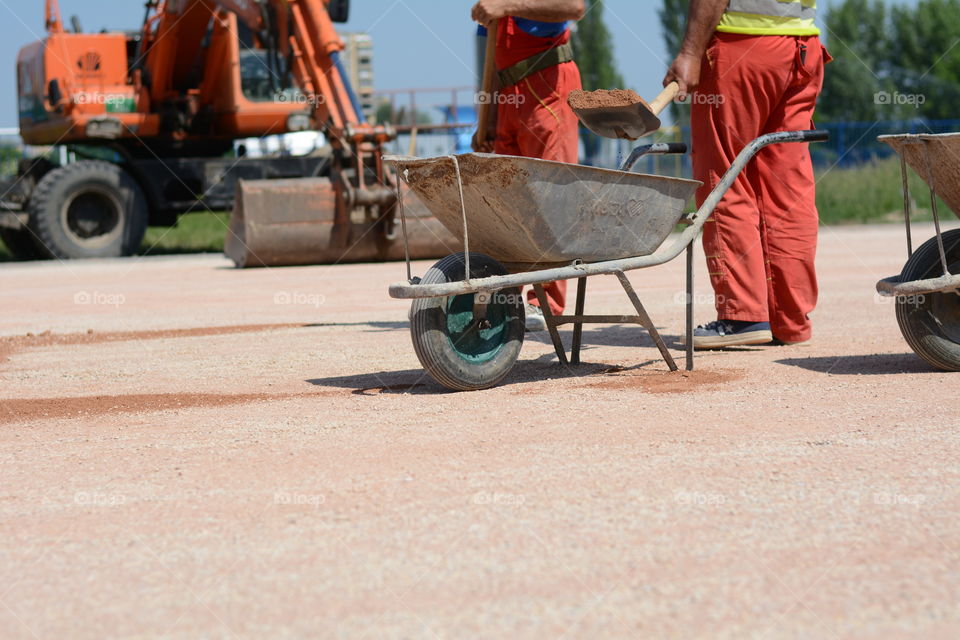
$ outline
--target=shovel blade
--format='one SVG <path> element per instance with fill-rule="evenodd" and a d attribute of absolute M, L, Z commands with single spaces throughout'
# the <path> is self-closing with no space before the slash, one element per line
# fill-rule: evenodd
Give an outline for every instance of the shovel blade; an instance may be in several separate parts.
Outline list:
<path fill-rule="evenodd" d="M 635 140 L 651 132 L 658 130 L 661 126 L 661 120 L 641 103 L 626 106 L 604 107 L 573 109 L 582 124 L 595 134 L 607 138 Z"/>

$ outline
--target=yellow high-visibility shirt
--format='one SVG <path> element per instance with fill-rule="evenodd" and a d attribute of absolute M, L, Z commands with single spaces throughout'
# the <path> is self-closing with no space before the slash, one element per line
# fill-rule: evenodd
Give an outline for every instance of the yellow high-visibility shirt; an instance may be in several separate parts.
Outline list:
<path fill-rule="evenodd" d="M 803 36 L 819 35 L 820 31 L 815 23 L 816 11 L 816 0 L 731 0 L 717 28 L 718 32 L 754 35 L 780 35 Z"/>

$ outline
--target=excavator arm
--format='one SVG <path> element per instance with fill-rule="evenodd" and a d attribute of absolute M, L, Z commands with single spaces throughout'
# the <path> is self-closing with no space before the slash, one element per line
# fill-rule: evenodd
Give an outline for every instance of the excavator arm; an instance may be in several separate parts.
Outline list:
<path fill-rule="evenodd" d="M 178 215 L 204 206 L 234 207 L 224 252 L 239 266 L 322 263 L 439 257 L 457 242 L 412 196 L 405 201 L 405 242 L 400 243 L 394 231 L 394 213 L 399 186 L 383 161 L 383 148 L 396 135 L 391 128 L 367 123 L 339 59 L 345 47 L 333 24 L 345 21 L 350 0 L 147 0 L 141 32 L 82 33 L 77 22 L 65 30 L 57 0 L 46 0 L 46 38 L 22 47 L 16 58 L 20 133 L 29 145 L 73 145 L 79 154 L 105 148 L 116 161 L 109 170 L 131 178 L 147 193 L 150 207 L 116 213 L 108 202 L 99 208 L 103 224 L 97 240 L 118 226 L 114 221 L 130 219 L 129 228 L 142 228 L 146 222 L 169 224 Z M 331 151 L 308 158 L 259 157 L 241 144 L 239 158 L 224 157 L 239 140 L 312 130 L 323 131 Z M 37 210 L 15 220 L 22 225 L 42 214 L 62 227 L 60 202 L 41 209 L 30 188 L 20 193 L 18 202 Z M 132 237 L 129 246 L 98 245 L 95 249 L 66 240 L 51 255 L 88 255 L 89 250 L 109 254 L 134 250 L 140 239 Z"/>
<path fill-rule="evenodd" d="M 160 0 L 155 5 L 156 13 L 145 21 L 143 37 L 146 65 L 152 81 L 149 89 L 152 102 L 159 103 L 182 94 L 177 87 L 178 78 L 186 77 L 195 61 L 210 21 L 231 14 L 263 43 L 272 45 L 287 61 L 286 67 L 310 106 L 312 119 L 316 127 L 325 133 L 333 150 L 330 174 L 336 201 L 331 246 L 348 248 L 353 240 L 351 219 L 356 209 L 363 209 L 367 219 L 378 219 L 384 238 L 393 238 L 393 210 L 396 200 L 395 179 L 383 162 L 383 146 L 397 136 L 393 128 L 367 123 L 340 60 L 344 45 L 327 10 L 332 0 Z"/>

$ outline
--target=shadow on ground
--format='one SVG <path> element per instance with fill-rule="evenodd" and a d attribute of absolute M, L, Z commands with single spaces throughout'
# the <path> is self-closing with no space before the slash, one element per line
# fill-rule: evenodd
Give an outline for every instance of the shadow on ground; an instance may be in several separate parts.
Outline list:
<path fill-rule="evenodd" d="M 437 383 L 422 369 L 399 370 L 306 380 L 313 385 L 351 390 L 354 395 L 407 394 L 436 394 L 450 392 Z M 636 370 L 651 366 L 667 366 L 659 357 L 635 364 L 625 368 L 611 363 L 599 363 L 583 362 L 577 365 L 560 364 L 552 351 L 532 360 L 520 360 L 499 387 L 557 379 L 580 378 Z M 592 347 L 604 346 L 657 348 L 646 330 L 636 325 L 606 325 L 595 329 L 584 328 L 582 353 L 586 355 Z M 327 323 L 308 325 L 314 327 L 370 327 L 369 331 L 408 330 L 408 322 L 360 322 L 356 323 Z M 682 358 L 680 336 L 661 335 L 678 360 Z M 548 332 L 538 332 L 525 335 L 526 342 L 536 342 L 553 347 Z M 568 356 L 572 340 L 572 330 L 560 331 Z"/>
<path fill-rule="evenodd" d="M 452 392 L 439 385 L 422 369 L 409 369 L 398 371 L 384 371 L 366 374 L 310 379 L 306 381 L 312 385 L 350 390 L 353 395 L 370 396 L 385 394 L 431 395 Z M 658 360 L 650 360 L 626 368 L 606 363 L 582 363 L 578 365 L 561 365 L 554 354 L 545 354 L 536 359 L 518 362 L 506 379 L 496 386 L 500 387 L 548 380 L 578 378 L 630 371 L 662 363 Z"/>
<path fill-rule="evenodd" d="M 408 330 L 410 324 L 405 321 L 363 321 L 365 322 L 325 323 L 315 323 L 304 325 L 305 327 L 314 328 L 343 327 L 370 327 L 367 332 L 383 332 L 401 330 Z"/>
<path fill-rule="evenodd" d="M 912 373 L 940 373 L 911 352 L 902 354 L 873 354 L 779 359 L 775 363 L 801 368 L 820 373 L 826 373 L 836 375 L 878 375 Z"/>
<path fill-rule="evenodd" d="M 635 347 L 643 347 L 656 348 L 653 340 L 648 331 L 639 325 L 628 324 L 602 325 L 593 329 L 588 325 L 583 328 L 583 348 L 586 349 L 591 346 Z M 674 350 L 683 350 L 682 335 L 666 333 L 666 328 L 658 326 L 657 328 L 667 347 Z M 525 340 L 550 345 L 552 344 L 548 333 L 544 331 L 533 334 L 527 334 Z M 572 339 L 572 329 L 568 326 L 560 331 L 565 346 L 569 349 Z"/>

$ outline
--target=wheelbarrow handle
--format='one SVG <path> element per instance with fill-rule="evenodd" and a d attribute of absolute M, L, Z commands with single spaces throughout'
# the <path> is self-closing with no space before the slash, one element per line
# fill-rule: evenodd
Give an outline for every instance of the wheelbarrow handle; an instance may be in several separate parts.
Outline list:
<path fill-rule="evenodd" d="M 634 165 L 642 156 L 649 155 L 676 154 L 686 154 L 688 149 L 686 143 L 672 142 L 670 143 L 656 143 L 639 146 L 633 149 L 629 155 L 619 168 L 620 171 L 630 171 Z"/>
<path fill-rule="evenodd" d="M 830 137 L 830 132 L 826 130 L 808 130 L 803 132 L 803 142 L 821 142 L 828 141 Z"/>
<path fill-rule="evenodd" d="M 793 142 L 801 142 L 810 143 L 827 141 L 830 137 L 830 132 L 826 130 L 799 130 L 795 131 L 785 131 L 768 134 L 761 136 L 748 145 L 749 148 L 757 144 L 761 147 L 776 143 Z"/>

